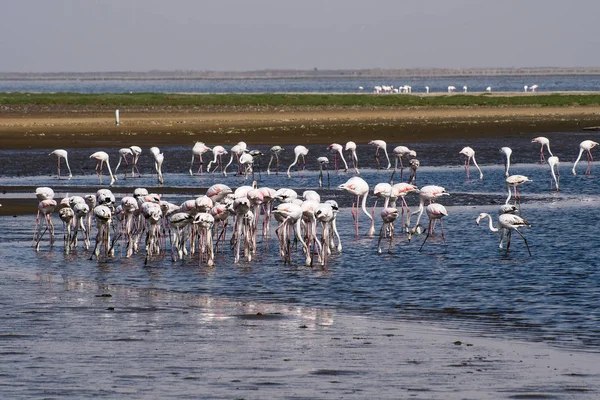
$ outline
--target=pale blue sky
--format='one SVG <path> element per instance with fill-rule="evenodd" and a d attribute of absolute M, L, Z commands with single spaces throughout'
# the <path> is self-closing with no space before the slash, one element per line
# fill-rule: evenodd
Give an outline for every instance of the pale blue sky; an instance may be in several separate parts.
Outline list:
<path fill-rule="evenodd" d="M 313 69 L 406 68 L 419 67 L 460 68 L 477 67 L 600 66 L 600 36 L 597 31 L 600 1 L 596 0 L 307 0 L 49 0 L 0 0 L 0 71 L 11 72 L 194 70 L 236 71 L 268 69 Z"/>

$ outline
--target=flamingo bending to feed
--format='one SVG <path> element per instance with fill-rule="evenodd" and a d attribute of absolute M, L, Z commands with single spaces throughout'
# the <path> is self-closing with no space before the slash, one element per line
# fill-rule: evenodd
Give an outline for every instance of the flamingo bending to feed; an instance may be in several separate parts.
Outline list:
<path fill-rule="evenodd" d="M 549 151 L 550 156 L 554 156 L 550 149 L 550 142 L 548 138 L 544 137 L 537 137 L 531 140 L 532 143 L 537 143 L 541 144 L 540 151 L 540 164 L 546 161 L 545 160 L 544 153 L 543 154 L 544 147 L 547 147 L 548 153 Z"/>
<path fill-rule="evenodd" d="M 351 141 L 348 141 L 345 146 L 345 150 L 348 152 L 349 158 L 352 162 L 352 164 L 356 174 L 360 174 L 359 170 L 358 169 L 358 161 L 356 151 L 357 146 L 355 142 Z"/>
<path fill-rule="evenodd" d="M 338 162 L 337 164 L 338 156 L 341 159 L 344 165 L 344 172 L 348 171 L 348 166 L 345 159 L 344 160 L 343 152 L 344 148 L 339 144 L 338 143 L 334 143 L 330 145 L 329 144 L 328 148 L 334 155 L 334 166 L 337 172 L 338 168 Z"/>
<path fill-rule="evenodd" d="M 64 158 L 66 166 L 69 172 L 69 176 L 68 179 L 72 179 L 72 175 L 68 160 L 68 154 L 66 150 L 62 149 L 57 149 L 52 152 L 48 155 L 56 155 L 58 160 L 57 168 L 58 172 L 58 177 L 59 181 L 61 179 L 60 166 L 60 162 L 61 158 Z"/>
<path fill-rule="evenodd" d="M 89 156 L 90 158 L 94 158 L 97 162 L 95 170 L 100 180 L 100 183 L 102 183 L 102 168 L 105 162 L 107 167 L 109 174 L 111 178 L 110 186 L 114 185 L 115 179 L 111 170 L 109 162 L 109 156 L 106 152 L 102 151 L 98 151 Z"/>
<path fill-rule="evenodd" d="M 478 170 L 480 174 L 480 178 L 478 179 L 483 179 L 483 174 L 475 159 L 475 152 L 472 148 L 467 146 L 462 149 L 459 153 L 460 154 L 465 155 L 467 158 L 465 162 L 464 166 L 466 173 L 467 180 L 471 179 L 470 178 L 469 169 L 471 159 L 473 160 L 473 164 L 475 165 Z"/>
<path fill-rule="evenodd" d="M 550 183 L 552 187 L 552 180 L 554 180 L 556 191 L 559 191 L 560 169 L 559 171 L 559 158 L 556 156 L 552 156 L 548 158 L 548 164 L 550 167 L 551 175 L 551 179 Z M 555 171 L 555 166 L 556 168 L 556 174 Z"/>
<path fill-rule="evenodd" d="M 584 151 L 588 152 L 587 153 L 587 157 L 588 165 L 585 174 L 589 176 L 591 168 L 591 163 L 593 159 L 591 152 L 591 149 L 600 144 L 591 140 L 585 140 L 579 144 L 580 149 L 579 154 L 573 166 L 572 173 L 576 176 L 576 167 Z"/>
<path fill-rule="evenodd" d="M 330 184 L 330 177 L 329 173 L 328 168 L 329 161 L 328 158 L 323 156 L 324 157 L 318 157 L 317 162 L 318 160 L 319 166 L 319 178 L 318 183 L 319 181 L 319 187 L 323 187 L 323 169 L 327 170 L 328 184 L 328 188 Z"/>
<path fill-rule="evenodd" d="M 279 153 L 284 150 L 284 148 L 278 145 L 271 147 L 270 152 L 271 152 L 271 156 L 267 167 L 267 174 L 270 175 L 270 167 L 274 159 L 276 160 L 275 173 L 277 175 L 278 175 L 279 163 Z"/>
<path fill-rule="evenodd" d="M 426 236 L 424 240 L 419 249 L 420 252 L 431 233 L 433 229 L 433 225 L 435 221 L 439 220 L 441 229 L 441 236 L 444 242 L 444 245 L 446 245 L 445 236 L 443 228 L 443 223 L 442 218 L 448 216 L 448 212 L 444 206 L 438 203 L 430 203 L 426 208 L 426 212 L 429 218 L 429 225 Z"/>
<path fill-rule="evenodd" d="M 288 168 L 287 173 L 288 178 L 291 178 L 290 169 L 297 164 L 300 157 L 302 157 L 303 166 L 302 170 L 304 171 L 306 164 L 305 156 L 307 155 L 309 150 L 304 146 L 300 145 L 298 145 L 294 148 L 295 158 L 293 162 Z"/>
<path fill-rule="evenodd" d="M 528 182 L 532 182 L 528 177 L 521 175 L 512 175 L 507 177 L 505 181 L 507 186 L 508 196 L 505 202 L 505 205 L 509 203 L 511 196 L 511 192 L 510 187 L 512 186 L 514 190 L 515 206 L 517 201 L 521 202 L 520 201 L 520 196 L 519 192 L 517 188 L 522 184 Z"/>
<path fill-rule="evenodd" d="M 379 154 L 380 148 L 384 153 L 388 162 L 388 165 L 386 169 L 390 169 L 391 168 L 391 164 L 388 153 L 387 152 L 387 145 L 385 141 L 381 140 L 373 140 L 369 142 L 369 145 L 373 145 L 376 147 L 375 158 L 377 162 L 377 168 L 381 170 L 380 158 Z"/>
<path fill-rule="evenodd" d="M 402 156 L 408 155 L 411 157 L 416 157 L 416 151 L 412 150 L 405 146 L 398 146 L 393 149 L 393 154 L 395 157 L 395 165 L 394 170 L 390 179 L 390 184 L 393 184 L 393 179 L 398 166 L 398 162 L 400 162 L 400 168 L 401 174 L 400 181 L 404 180 L 403 179 L 403 170 L 404 168 L 402 160 Z"/>
<path fill-rule="evenodd" d="M 509 147 L 501 147 L 500 152 L 504 154 L 505 158 L 505 177 L 509 177 L 510 162 L 510 158 L 512 153 L 512 149 Z"/>
<path fill-rule="evenodd" d="M 198 141 L 193 147 L 192 152 L 192 158 L 190 168 L 189 170 L 190 176 L 193 176 L 193 172 L 192 170 L 194 162 L 195 155 L 198 155 L 200 163 L 198 171 L 199 174 L 201 174 L 203 165 L 202 155 L 208 151 L 212 150 L 202 142 Z"/>
<path fill-rule="evenodd" d="M 515 231 L 522 237 L 524 241 L 530 256 L 532 255 L 526 239 L 522 233 L 517 229 L 524 226 L 528 228 L 532 226 L 524 219 L 516 215 L 508 213 L 501 214 L 498 218 L 498 226 L 497 228 L 493 226 L 492 217 L 487 213 L 482 213 L 476 218 L 476 222 L 479 226 L 480 221 L 486 218 L 489 218 L 489 228 L 493 233 L 502 230 L 500 239 L 499 248 L 503 248 L 503 242 L 505 235 L 505 231 L 509 233 L 506 234 L 507 240 L 507 245 L 506 249 L 508 252 L 510 245 L 510 232 Z"/>
<path fill-rule="evenodd" d="M 399 211 L 395 208 L 386 207 L 382 210 L 380 215 L 382 219 L 383 223 L 380 231 L 377 249 L 378 254 L 382 254 L 381 243 L 382 239 L 387 235 L 389 236 L 389 242 L 388 253 L 391 253 L 394 229 L 394 223 L 399 215 Z"/>
<path fill-rule="evenodd" d="M 213 163 L 217 164 L 213 172 L 217 170 L 220 166 L 222 172 L 224 172 L 223 169 L 222 157 L 228 153 L 223 146 L 217 145 L 212 148 L 212 151 L 214 156 L 213 160 L 210 161 L 207 167 L 207 172 L 210 172 L 210 168 Z"/>

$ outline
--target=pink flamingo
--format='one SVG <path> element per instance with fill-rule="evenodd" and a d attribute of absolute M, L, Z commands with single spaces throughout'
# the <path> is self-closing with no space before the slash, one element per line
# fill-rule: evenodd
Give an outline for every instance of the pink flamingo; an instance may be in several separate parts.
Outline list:
<path fill-rule="evenodd" d="M 298 163 L 299 157 L 302 157 L 303 165 L 302 171 L 303 170 L 304 171 L 306 163 L 305 157 L 308 153 L 309 150 L 304 146 L 300 145 L 298 145 L 294 148 L 295 158 L 292 164 L 288 167 L 287 174 L 288 178 L 291 178 L 290 169 Z"/>
<path fill-rule="evenodd" d="M 208 151 L 212 150 L 202 142 L 197 141 L 193 147 L 192 152 L 192 158 L 190 167 L 189 172 L 191 177 L 193 174 L 192 169 L 195 155 L 198 155 L 200 163 L 198 171 L 199 174 L 201 174 L 203 165 L 202 155 Z"/>
<path fill-rule="evenodd" d="M 388 153 L 387 152 L 387 145 L 385 141 L 381 140 L 373 140 L 369 142 L 369 145 L 373 145 L 376 147 L 375 158 L 377 162 L 377 165 L 378 169 L 381 169 L 379 153 L 381 149 L 384 153 L 388 162 L 388 165 L 386 169 L 390 169 L 391 168 L 391 164 Z"/>
<path fill-rule="evenodd" d="M 213 163 L 217 164 L 213 172 L 217 170 L 220 166 L 221 168 L 221 172 L 223 172 L 222 156 L 227 154 L 228 153 L 223 146 L 217 145 L 212 148 L 212 151 L 214 156 L 213 160 L 210 161 L 207 167 L 207 172 L 210 172 L 210 168 Z"/>
<path fill-rule="evenodd" d="M 356 233 L 358 237 L 358 220 L 359 210 L 358 212 L 360 198 L 362 195 L 362 209 L 363 211 L 371 221 L 371 226 L 367 235 L 372 236 L 374 233 L 374 223 L 373 218 L 366 208 L 366 202 L 369 191 L 369 187 L 366 181 L 359 177 L 352 177 L 345 183 L 338 186 L 338 188 L 346 191 L 356 196 L 356 203 L 353 203 L 351 211 L 355 223 Z"/>
<path fill-rule="evenodd" d="M 90 158 L 94 158 L 97 162 L 95 170 L 100 180 L 100 183 L 102 183 L 102 167 L 105 162 L 111 179 L 110 186 L 112 186 L 116 180 L 111 170 L 109 162 L 109 156 L 106 152 L 102 151 L 98 151 L 89 156 Z"/>
<path fill-rule="evenodd" d="M 432 231 L 434 222 L 438 220 L 440 221 L 441 232 L 441 236 L 444 242 L 444 245 L 446 245 L 445 234 L 444 234 L 442 218 L 448 216 L 448 212 L 444 206 L 438 203 L 430 203 L 426 208 L 426 212 L 429 218 L 429 225 L 426 236 L 424 240 L 419 249 L 421 251 L 425 243 L 430 235 Z"/>
<path fill-rule="evenodd" d="M 380 231 L 377 249 L 378 254 L 382 254 L 381 243 L 382 239 L 387 235 L 389 236 L 389 242 L 388 253 L 391 253 L 394 229 L 394 223 L 399 215 L 399 211 L 395 208 L 386 207 L 382 210 L 380 215 L 382 219 L 383 223 Z"/>
<path fill-rule="evenodd" d="M 284 148 L 278 145 L 274 145 L 276 146 L 271 147 L 270 151 L 271 153 L 271 157 L 267 167 L 267 174 L 270 175 L 270 167 L 274 158 L 276 161 L 275 174 L 278 175 L 279 161 L 279 153 L 284 150 Z"/>
<path fill-rule="evenodd" d="M 69 172 L 69 176 L 68 179 L 72 179 L 72 175 L 68 160 L 68 154 L 66 150 L 62 149 L 57 149 L 52 152 L 48 155 L 56 155 L 58 160 L 57 168 L 58 172 L 58 177 L 59 181 L 61 179 L 60 166 L 60 162 L 61 158 L 64 158 L 66 166 Z"/>
<path fill-rule="evenodd" d="M 462 149 L 459 153 L 460 154 L 465 155 L 467 158 L 464 165 L 466 173 L 467 181 L 470 177 L 469 172 L 469 168 L 471 159 L 472 159 L 474 164 L 478 170 L 480 174 L 480 178 L 478 179 L 483 179 L 483 174 L 476 161 L 475 156 L 475 152 L 472 148 L 467 146 Z"/>
<path fill-rule="evenodd" d="M 343 149 L 344 149 L 341 145 L 337 143 L 334 143 L 330 145 L 329 144 L 328 148 L 334 155 L 334 165 L 337 172 L 338 168 L 338 163 L 337 165 L 338 154 L 344 165 L 344 172 L 348 171 L 348 166 L 343 156 Z"/>
<path fill-rule="evenodd" d="M 552 156 L 548 158 L 548 164 L 550 167 L 551 175 L 551 179 L 550 183 L 552 187 L 552 180 L 554 180 L 556 189 L 556 191 L 559 191 L 560 169 L 559 171 L 559 158 L 556 156 Z M 556 174 L 555 171 L 555 166 L 556 168 Z"/>
<path fill-rule="evenodd" d="M 391 185 L 393 183 L 393 179 L 398 166 L 398 162 L 400 162 L 400 166 L 401 176 L 400 180 L 403 181 L 403 170 L 404 168 L 402 160 L 402 156 L 408 155 L 411 157 L 416 157 L 417 155 L 415 151 L 410 149 L 405 146 L 398 146 L 393 149 L 393 154 L 395 157 L 395 166 L 390 181 Z"/>
<path fill-rule="evenodd" d="M 358 169 L 358 161 L 356 151 L 357 146 L 355 142 L 351 141 L 348 141 L 345 146 L 345 150 L 348 152 L 349 158 L 352 162 L 352 164 L 356 174 L 360 174 L 359 170 Z"/>
<path fill-rule="evenodd" d="M 531 140 L 532 143 L 537 143 L 541 144 L 540 151 L 540 163 L 546 162 L 545 161 L 545 159 L 543 151 L 545 146 L 546 146 L 551 157 L 553 154 L 550 149 L 550 142 L 548 138 L 544 137 L 537 137 Z"/>

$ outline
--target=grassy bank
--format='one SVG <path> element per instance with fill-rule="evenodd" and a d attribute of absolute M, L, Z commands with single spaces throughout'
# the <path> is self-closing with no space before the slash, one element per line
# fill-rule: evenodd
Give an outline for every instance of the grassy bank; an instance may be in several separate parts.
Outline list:
<path fill-rule="evenodd" d="M 513 107 L 529 106 L 550 107 L 585 106 L 600 106 L 600 94 L 563 93 L 541 94 L 496 94 L 408 95 L 339 94 L 162 94 L 156 93 L 110 94 L 48 93 L 0 93 L 0 105 L 95 106 L 112 106 L 116 107 L 133 106 L 186 106 L 190 107 L 223 106 L 229 107 L 244 106 L 294 106 L 337 107 Z"/>

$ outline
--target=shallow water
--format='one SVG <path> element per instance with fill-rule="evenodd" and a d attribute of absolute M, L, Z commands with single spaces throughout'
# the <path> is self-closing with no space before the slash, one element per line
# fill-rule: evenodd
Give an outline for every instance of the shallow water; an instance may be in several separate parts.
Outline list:
<path fill-rule="evenodd" d="M 329 188 L 318 189 L 315 158 L 327 154 L 326 146 L 311 146 L 305 173 L 293 172 L 293 180 L 284 175 L 256 175 L 261 186 L 317 189 L 324 199 L 336 199 L 342 207 L 338 218 L 344 250 L 330 258 L 327 268 L 303 266 L 300 250 L 295 254 L 291 265 L 285 265 L 278 256 L 274 239 L 259 244 L 258 256 L 253 262 L 233 264 L 232 250 L 223 247 L 216 258 L 216 269 L 199 265 L 198 258 L 172 263 L 168 253 L 144 265 L 143 253 L 126 260 L 122 243 L 117 243 L 117 258 L 105 262 L 89 261 L 90 253 L 81 250 L 65 256 L 61 248 L 61 224 L 56 215 L 58 245 L 50 247 L 45 239 L 38 254 L 30 248 L 34 221 L 32 214 L 1 218 L 3 229 L 0 233 L 0 271 L 3 275 L 54 276 L 69 281 L 147 289 L 183 294 L 204 295 L 239 301 L 262 301 L 335 310 L 392 319 L 433 320 L 467 328 L 485 335 L 502 335 L 597 351 L 600 345 L 600 275 L 597 267 L 596 244 L 599 228 L 594 221 L 600 212 L 600 166 L 592 164 L 592 176 L 583 175 L 585 162 L 578 167 L 579 175 L 573 176 L 570 171 L 581 139 L 598 139 L 594 132 L 548 134 L 553 151 L 561 157 L 561 192 L 551 191 L 549 167 L 539 164 L 539 145 L 530 143 L 531 137 L 512 137 L 471 141 L 467 143 L 403 143 L 415 149 L 422 164 L 417 176 L 417 185 L 435 184 L 444 186 L 452 195 L 439 201 L 448 207 L 449 216 L 444 219 L 447 247 L 438 235 L 430 237 L 422 251 L 417 251 L 425 236 L 417 236 L 410 241 L 398 231 L 390 254 L 376 255 L 377 238 L 366 237 L 367 217 L 360 214 L 361 236 L 354 235 L 350 213 L 352 197 L 334 189 L 353 174 L 331 171 Z M 69 149 L 74 178 L 70 181 L 55 179 L 55 158 L 48 156 L 49 150 L 2 151 L 0 185 L 5 192 L 0 198 L 32 199 L 35 186 L 52 186 L 58 197 L 93 192 L 99 187 L 89 155 L 97 149 L 85 149 Z M 514 234 L 510 251 L 498 250 L 499 235 L 474 222 L 481 211 L 495 215 L 506 197 L 502 159 L 498 149 L 507 145 L 513 147 L 515 164 L 510 173 L 526 175 L 534 181 L 521 186 L 522 214 L 533 226 L 522 230 L 532 248 L 530 257 L 521 238 Z M 204 188 L 217 181 L 234 187 L 250 182 L 231 174 L 226 178 L 217 173 L 189 176 L 190 148 L 165 147 L 165 200 L 177 203 L 204 192 Z M 362 143 L 359 147 L 360 174 L 371 185 L 389 181 L 391 172 L 375 169 L 374 148 Z M 155 186 L 155 178 L 147 172 L 151 169 L 149 153 L 145 148 L 140 162 L 143 178 L 119 179 L 112 189 L 118 197 L 132 192 L 134 187 Z M 475 168 L 471 166 L 471 180 L 466 180 L 458 152 L 465 145 L 473 146 L 485 177 L 479 181 Z M 289 164 L 292 145 L 282 155 L 280 172 Z M 415 194 L 406 198 L 413 210 L 418 202 Z M 266 154 L 260 162 L 263 170 L 268 160 Z M 267 154 L 268 146 L 256 146 Z"/>

